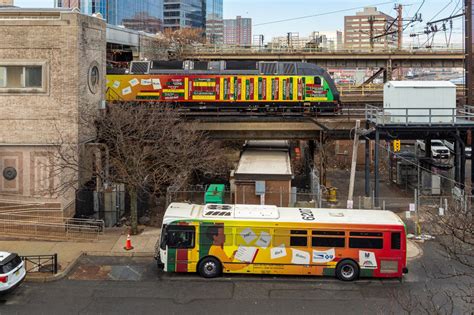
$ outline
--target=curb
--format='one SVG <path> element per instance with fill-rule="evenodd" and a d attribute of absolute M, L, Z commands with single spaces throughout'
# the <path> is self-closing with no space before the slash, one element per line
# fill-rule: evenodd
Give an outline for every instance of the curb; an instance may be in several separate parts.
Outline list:
<path fill-rule="evenodd" d="M 55 281 L 60 280 L 67 276 L 71 270 L 75 267 L 80 258 L 84 256 L 94 256 L 117 257 L 154 257 L 156 253 L 152 252 L 118 252 L 96 251 L 85 251 L 87 252 L 82 252 L 63 270 L 54 275 L 48 276 L 37 276 L 31 275 L 26 277 L 25 280 L 26 282 L 41 283 L 51 282 Z"/>
<path fill-rule="evenodd" d="M 411 241 L 412 245 L 416 247 L 418 251 L 417 255 L 416 255 L 412 257 L 407 258 L 407 261 L 410 261 L 415 260 L 419 258 L 423 255 L 423 250 L 417 242 L 413 241 Z"/>

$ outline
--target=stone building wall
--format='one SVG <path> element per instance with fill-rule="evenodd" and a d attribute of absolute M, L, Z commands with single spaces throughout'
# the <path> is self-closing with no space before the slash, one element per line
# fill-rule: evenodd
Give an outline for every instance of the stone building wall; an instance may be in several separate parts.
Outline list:
<path fill-rule="evenodd" d="M 78 154 L 78 149 L 94 137 L 94 129 L 81 123 L 80 117 L 84 111 L 89 115 L 96 112 L 104 98 L 105 86 L 106 25 L 103 20 L 69 11 L 46 11 L 36 12 L 32 10 L 9 9 L 0 11 L 0 33 L 2 37 L 0 48 L 0 66 L 31 64 L 43 66 L 43 88 L 22 91 L 0 87 L 0 198 L 12 198 L 25 201 L 57 202 L 62 209 L 68 208 L 68 215 L 72 214 L 71 207 L 75 196 L 74 189 L 59 193 L 55 190 L 69 175 L 73 175 L 77 178 L 80 174 L 69 174 L 55 173 L 52 160 L 59 145 L 66 142 L 74 154 Z M 14 179 L 8 179 L 1 173 L 8 167 L 14 168 L 18 174 Z M 94 72 L 92 83 L 90 74 Z M 36 18 L 41 13 L 42 19 Z M 95 66 L 97 71 L 90 70 Z"/>

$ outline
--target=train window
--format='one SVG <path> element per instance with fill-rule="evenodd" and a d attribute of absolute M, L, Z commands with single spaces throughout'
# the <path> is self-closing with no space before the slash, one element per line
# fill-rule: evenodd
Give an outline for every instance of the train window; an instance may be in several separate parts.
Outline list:
<path fill-rule="evenodd" d="M 322 81 L 320 77 L 314 77 L 314 84 L 317 85 L 322 85 Z"/>

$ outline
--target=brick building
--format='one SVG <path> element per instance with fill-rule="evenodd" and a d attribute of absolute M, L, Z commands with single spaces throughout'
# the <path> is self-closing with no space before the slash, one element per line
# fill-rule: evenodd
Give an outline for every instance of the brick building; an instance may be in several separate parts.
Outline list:
<path fill-rule="evenodd" d="M 362 12 L 358 12 L 353 16 L 345 16 L 344 35 L 344 44 L 346 49 L 367 51 L 372 50 L 382 50 L 393 49 L 397 47 L 398 42 L 397 23 L 392 23 L 394 18 L 384 13 L 379 11 L 374 7 L 365 7 Z M 387 33 L 393 33 L 389 35 L 378 37 L 377 36 Z"/>
<path fill-rule="evenodd" d="M 54 166 L 59 164 L 54 157 L 59 144 L 67 143 L 71 155 L 77 157 L 79 161 L 88 160 L 85 155 L 79 154 L 79 150 L 94 139 L 95 133 L 79 123 L 82 110 L 96 113 L 103 99 L 105 90 L 106 25 L 103 20 L 66 10 L 52 9 L 29 9 L 5 8 L 0 10 L 0 31 L 2 38 L 0 51 L 0 199 L 48 203 L 54 204 L 54 208 L 61 209 L 64 215 L 71 216 L 75 211 L 75 189 L 58 192 L 57 188 L 64 184 L 64 180 L 87 181 L 88 174 L 80 174 L 76 171 L 56 173 Z"/>
<path fill-rule="evenodd" d="M 242 18 L 241 16 L 237 16 L 236 19 L 224 19 L 224 44 L 229 45 L 248 46 L 252 45 L 252 18 Z"/>

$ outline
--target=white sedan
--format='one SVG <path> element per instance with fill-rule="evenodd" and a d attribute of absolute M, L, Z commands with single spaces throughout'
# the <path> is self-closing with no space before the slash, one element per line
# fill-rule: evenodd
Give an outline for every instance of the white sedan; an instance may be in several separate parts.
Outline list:
<path fill-rule="evenodd" d="M 0 294 L 8 293 L 8 292 L 12 291 L 22 283 L 26 276 L 26 271 L 24 262 L 18 254 L 6 252 L 0 252 Z"/>

